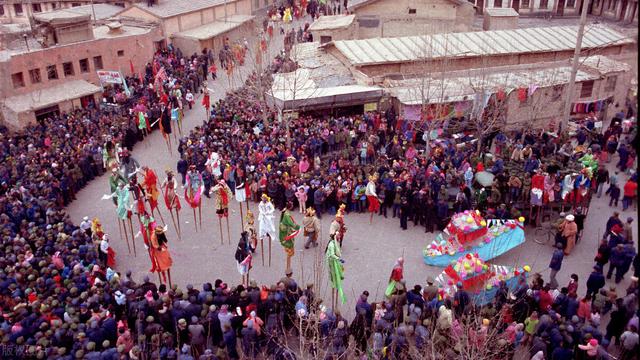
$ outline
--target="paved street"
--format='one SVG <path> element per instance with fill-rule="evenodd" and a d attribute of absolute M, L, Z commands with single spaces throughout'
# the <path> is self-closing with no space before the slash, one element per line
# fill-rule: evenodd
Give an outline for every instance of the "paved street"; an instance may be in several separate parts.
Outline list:
<path fill-rule="evenodd" d="M 389 218 L 375 217 L 373 225 L 369 225 L 369 214 L 350 214 L 345 218 L 348 229 L 343 248 L 346 265 L 344 288 L 350 302 L 342 307 L 344 314 L 351 318 L 357 294 L 367 289 L 373 301 L 381 299 L 392 267 L 396 258 L 404 255 L 406 285 L 423 284 L 428 275 L 437 276 L 442 269 L 425 265 L 422 258 L 422 250 L 434 238 L 434 234 L 424 234 L 424 228 L 410 226 L 408 231 L 400 231 L 399 219 L 392 219 L 389 211 Z M 182 287 L 189 283 L 199 288 L 203 282 L 212 282 L 218 277 L 231 284 L 240 283 L 234 255 L 241 230 L 239 208 L 236 202 L 232 203 L 229 221 L 231 240 L 227 239 L 226 226 L 223 222 L 224 244 L 221 243 L 218 219 L 214 211 L 214 200 L 204 198 L 202 210 L 202 230 L 195 231 L 193 214 L 184 201 L 180 216 L 183 240 L 178 240 L 168 213 L 162 202 L 161 208 L 164 219 L 169 226 L 168 237 L 174 264 L 171 273 L 173 281 Z M 83 216 L 98 217 L 102 222 L 106 232 L 111 235 L 112 245 L 117 253 L 117 269 L 122 272 L 132 269 L 136 280 L 149 273 L 150 263 L 140 235 L 136 238 L 137 258 L 128 253 L 126 243 L 119 237 L 115 208 L 110 200 L 101 200 L 102 195 L 109 192 L 108 176 L 105 175 L 93 181 L 77 195 L 77 199 L 67 209 L 74 223 L 80 223 Z M 605 222 L 612 212 L 604 199 L 596 199 L 592 201 L 582 240 L 571 255 L 565 259 L 558 277 L 559 284 L 566 284 L 572 272 L 580 275 L 580 294 L 584 294 L 586 278 L 592 267 L 598 241 L 602 234 Z M 527 229 L 527 241 L 521 246 L 494 260 L 494 263 L 505 265 L 530 265 L 535 272 L 540 272 L 548 279 L 548 265 L 552 250 L 551 245 L 539 245 L 532 240 L 533 230 Z M 169 154 L 161 134 L 157 131 L 135 147 L 132 156 L 142 164 L 153 168 L 162 181 L 165 169 L 175 169 L 178 158 L 177 150 Z M 305 250 L 301 234 L 296 241 L 296 254 L 293 260 L 294 278 L 302 285 L 312 282 L 318 272 L 322 270 L 324 244 L 314 249 Z M 251 276 L 261 284 L 273 284 L 284 275 L 285 259 L 284 252 L 278 242 L 273 241 L 271 266 L 262 265 L 260 247 L 257 251 Z M 183 131 L 188 131 L 204 121 L 205 111 L 197 98 L 195 109 L 186 113 Z M 220 70 L 218 80 L 208 86 L 214 90 L 214 99 L 219 99 L 231 83 Z M 326 214 L 322 219 L 322 240 L 326 242 L 326 236 L 332 216 Z M 326 276 L 322 276 L 318 291 L 323 295 L 328 294 Z M 271 54 L 277 52 L 275 45 L 281 46 L 283 37 L 279 36 L 272 41 Z M 631 209 L 621 214 L 622 219 L 632 216 L 637 219 L 637 213 Z M 302 216 L 296 211 L 293 216 L 300 224 Z M 257 204 L 251 203 L 251 208 L 257 218 Z M 268 246 L 265 242 L 264 257 L 268 260 Z M 629 276 L 618 288 L 626 288 Z M 237 79 L 231 82 L 237 86 L 242 83 Z M 241 71 L 248 73 L 249 65 Z M 138 227 L 134 218 L 134 228 Z"/>

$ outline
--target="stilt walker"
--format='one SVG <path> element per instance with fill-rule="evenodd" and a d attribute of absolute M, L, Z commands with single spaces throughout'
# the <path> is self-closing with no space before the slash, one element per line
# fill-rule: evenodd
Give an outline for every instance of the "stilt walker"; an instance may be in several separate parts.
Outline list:
<path fill-rule="evenodd" d="M 346 233 L 347 228 L 344 222 L 344 217 L 346 206 L 345 204 L 341 204 L 332 223 L 330 224 L 329 235 L 334 237 L 339 243 L 341 248 L 342 246 L 344 237 Z"/>
<path fill-rule="evenodd" d="M 158 201 L 159 193 L 157 183 L 158 185 L 158 180 L 157 176 L 153 170 L 146 166 L 142 166 L 143 176 L 143 182 L 142 186 L 146 194 L 146 199 L 149 204 L 150 208 L 151 215 L 155 216 L 156 209 L 164 225 L 167 225 L 162 215 L 158 206 Z"/>
<path fill-rule="evenodd" d="M 376 186 L 377 176 L 373 175 L 369 176 L 369 180 L 365 190 L 365 196 L 367 197 L 368 205 L 368 210 L 370 214 L 370 224 L 372 224 L 372 220 L 374 215 L 379 211 L 380 206 L 380 202 L 376 192 Z"/>
<path fill-rule="evenodd" d="M 261 240 L 261 245 L 263 244 L 263 240 L 265 236 L 269 236 L 269 255 L 268 260 L 269 267 L 271 264 L 271 242 L 275 236 L 275 232 L 274 217 L 275 208 L 270 199 L 266 194 L 262 194 L 262 198 L 260 203 L 258 207 L 259 209 L 259 214 L 258 218 L 259 226 L 259 231 L 258 236 Z"/>
<path fill-rule="evenodd" d="M 219 179 L 216 185 L 211 189 L 216 196 L 216 212 L 218 216 L 219 220 L 220 232 L 221 240 L 221 244 L 223 244 L 222 223 L 222 218 L 226 218 L 228 240 L 230 245 L 229 219 L 228 220 L 229 213 L 228 209 L 229 207 L 230 199 L 232 195 L 231 189 L 229 187 L 223 179 Z"/>
<path fill-rule="evenodd" d="M 164 200 L 167 207 L 170 213 L 174 227 L 178 235 L 178 239 L 181 240 L 181 230 L 180 225 L 179 213 L 181 209 L 181 204 L 178 196 L 176 191 L 177 187 L 177 183 L 175 180 L 173 172 L 170 170 L 166 170 L 166 178 L 161 185 L 163 193 Z M 174 210 L 176 214 L 177 222 L 173 215 Z"/>
<path fill-rule="evenodd" d="M 172 286 L 170 270 L 173 263 L 168 247 L 168 241 L 163 227 L 156 226 L 151 237 L 151 244 L 152 254 L 156 262 L 158 271 L 162 276 L 162 281 L 170 287 Z"/>
<path fill-rule="evenodd" d="M 247 189 L 245 185 L 245 181 L 243 176 L 240 176 L 236 183 L 235 192 L 235 198 L 239 205 L 240 210 L 241 226 L 243 232 L 244 230 L 244 222 L 243 207 L 243 203 L 246 202 L 247 196 Z"/>
<path fill-rule="evenodd" d="M 172 150 L 171 137 L 172 132 L 171 117 L 171 109 L 168 105 L 162 108 L 162 113 L 160 118 L 159 125 L 163 137 L 167 145 L 169 152 L 173 151 Z M 174 136 L 175 138 L 175 133 Z"/>
<path fill-rule="evenodd" d="M 209 120 L 208 119 L 210 115 L 210 96 L 208 88 L 205 81 L 205 83 L 203 83 L 203 92 L 202 105 L 204 106 L 205 110 L 205 119 Z"/>
<path fill-rule="evenodd" d="M 110 196 L 117 198 L 117 203 L 116 212 L 120 222 L 124 230 L 128 248 L 129 248 L 129 242 L 127 232 L 126 221 L 128 220 L 130 227 L 131 240 L 133 247 L 134 252 L 134 256 L 136 256 L 135 240 L 134 239 L 131 219 L 132 213 L 130 201 L 130 195 L 129 186 L 124 183 L 119 183 L 118 187 L 114 193 Z"/>
<path fill-rule="evenodd" d="M 252 253 L 256 250 L 251 245 L 248 232 L 243 231 L 236 250 L 235 257 L 237 264 L 237 268 L 242 277 L 242 285 L 248 288 L 249 284 L 249 273 L 252 266 Z"/>
<path fill-rule="evenodd" d="M 151 238 L 155 229 L 157 225 L 155 221 L 150 215 L 146 213 L 141 215 L 140 232 L 142 235 L 144 245 L 148 252 L 151 264 L 151 268 L 148 272 L 154 273 L 158 272 L 159 280 L 161 283 L 162 280 L 158 271 L 158 265 L 152 251 L 151 244 Z"/>
<path fill-rule="evenodd" d="M 341 250 L 339 244 L 336 240 L 334 235 L 330 235 L 330 239 L 325 250 L 325 259 L 329 274 L 329 280 L 331 284 L 332 302 L 332 308 L 337 308 L 337 297 L 341 299 L 342 304 L 346 304 L 346 298 L 343 290 L 344 272 L 344 261 L 341 256 Z"/>
<path fill-rule="evenodd" d="M 134 210 L 140 224 L 142 224 L 142 216 L 148 213 L 145 203 L 146 197 L 146 193 L 143 187 L 138 182 L 137 176 L 137 172 L 129 176 L 130 183 L 129 184 L 129 190 L 133 195 L 133 200 L 135 204 Z M 129 217 L 129 223 L 131 231 L 132 239 L 133 237 L 133 228 L 131 214 Z M 135 244 L 134 247 L 135 250 Z"/>
<path fill-rule="evenodd" d="M 258 238 L 254 223 L 254 216 L 252 212 L 248 209 L 245 219 L 247 226 L 246 231 L 248 234 L 251 247 L 255 250 L 257 247 Z M 262 246 L 261 256 L 262 258 L 262 264 L 264 267 L 264 250 Z"/>
<path fill-rule="evenodd" d="M 201 196 L 204 190 L 204 185 L 203 181 L 202 176 L 198 170 L 197 172 L 195 165 L 191 165 L 187 173 L 186 178 L 185 195 L 185 199 L 191 207 L 193 211 L 194 225 L 197 232 L 198 224 L 198 220 L 196 216 L 196 208 L 198 208 L 198 212 L 200 216 L 199 223 L 201 228 Z"/>
<path fill-rule="evenodd" d="M 300 225 L 295 222 L 289 210 L 290 206 L 286 206 L 281 214 L 279 225 L 279 237 L 280 243 L 283 247 L 286 254 L 286 261 L 285 272 L 291 270 L 291 259 L 295 254 L 295 238 L 300 231 Z M 288 205 L 292 205 L 289 201 Z"/>
<path fill-rule="evenodd" d="M 102 199 L 107 199 L 111 198 L 117 210 L 118 204 L 118 198 L 116 192 L 121 184 L 127 185 L 127 182 L 123 176 L 119 173 L 117 163 L 111 162 L 111 174 L 109 178 L 110 191 L 111 195 L 105 195 Z M 131 252 L 128 235 L 126 231 L 126 224 L 124 219 L 120 218 L 118 222 L 120 236 L 121 240 L 127 239 L 126 240 L 127 246 L 130 254 Z M 124 230 L 124 239 L 122 235 Z"/>

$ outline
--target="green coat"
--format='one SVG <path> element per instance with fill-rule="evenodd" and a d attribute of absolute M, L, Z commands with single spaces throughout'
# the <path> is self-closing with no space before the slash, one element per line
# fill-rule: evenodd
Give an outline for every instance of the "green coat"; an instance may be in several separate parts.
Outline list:
<path fill-rule="evenodd" d="M 298 234 L 300 227 L 293 219 L 289 211 L 290 210 L 285 210 L 282 214 L 279 227 L 279 239 L 282 246 L 286 248 L 290 249 L 294 247 L 294 237 Z"/>
<path fill-rule="evenodd" d="M 337 290 L 343 304 L 346 303 L 346 298 L 343 289 L 342 283 L 344 279 L 344 267 L 340 261 L 341 257 L 341 252 L 340 247 L 337 241 L 332 239 L 328 243 L 325 255 L 325 259 L 329 272 L 329 276 L 332 288 Z"/>

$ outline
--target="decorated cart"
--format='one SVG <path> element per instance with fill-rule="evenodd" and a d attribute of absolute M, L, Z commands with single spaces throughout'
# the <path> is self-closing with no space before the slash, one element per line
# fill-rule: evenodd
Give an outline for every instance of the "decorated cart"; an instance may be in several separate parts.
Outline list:
<path fill-rule="evenodd" d="M 525 219 L 521 217 L 516 220 L 486 220 L 481 216 L 480 211 L 467 211 L 455 214 L 444 231 L 437 236 L 435 240 L 424 249 L 423 253 L 425 264 L 430 265 L 444 267 L 461 257 L 471 254 L 478 254 L 482 259 L 490 260 L 510 250 L 523 243 L 525 239 L 523 224 Z"/>
<path fill-rule="evenodd" d="M 434 280 L 439 288 L 439 299 L 452 298 L 458 290 L 462 289 L 469 293 L 474 304 L 481 306 L 490 303 L 495 297 L 500 286 L 503 281 L 510 292 L 514 291 L 518 283 L 518 278 L 527 276 L 528 272 L 531 270 L 529 266 L 516 267 L 496 265 L 487 263 L 476 253 L 468 253 L 449 264 L 439 276 Z"/>

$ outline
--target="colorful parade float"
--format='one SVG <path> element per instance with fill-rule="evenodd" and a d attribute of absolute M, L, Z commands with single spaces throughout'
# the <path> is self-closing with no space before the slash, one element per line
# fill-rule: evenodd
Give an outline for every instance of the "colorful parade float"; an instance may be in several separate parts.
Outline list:
<path fill-rule="evenodd" d="M 475 211 L 466 211 L 453 215 L 450 222 L 442 233 L 438 234 L 435 240 L 423 250 L 424 262 L 428 265 L 443 267 L 447 266 L 459 258 L 469 254 L 476 254 L 486 261 L 494 258 L 525 242 L 524 227 L 524 217 L 516 220 L 500 220 L 494 219 L 486 220 L 481 216 L 480 211 Z"/>
<path fill-rule="evenodd" d="M 475 305 L 483 305 L 492 301 L 500 287 L 506 287 L 510 292 L 516 288 L 519 278 L 526 277 L 530 270 L 530 266 L 502 266 L 485 262 L 502 254 L 525 242 L 524 227 L 525 218 L 521 217 L 516 220 L 499 220 L 495 219 L 485 220 L 478 210 L 459 213 L 455 214 L 443 232 L 438 235 L 435 240 L 423 250 L 425 264 L 444 267 L 443 272 L 435 279 L 439 289 L 440 299 L 452 297 L 458 290 L 462 289 L 469 293 Z"/>
<path fill-rule="evenodd" d="M 504 266 L 486 263 L 476 254 L 469 253 L 462 256 L 446 267 L 442 273 L 434 280 L 439 288 L 439 295 L 441 299 L 448 298 L 452 298 L 458 290 L 463 289 L 470 295 L 474 304 L 481 306 L 490 303 L 495 297 L 502 283 L 510 292 L 514 290 L 518 284 L 518 278 L 526 277 L 531 268 L 527 265 L 519 267 Z"/>

